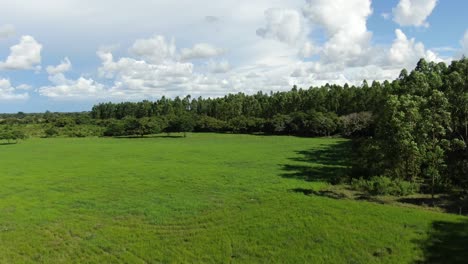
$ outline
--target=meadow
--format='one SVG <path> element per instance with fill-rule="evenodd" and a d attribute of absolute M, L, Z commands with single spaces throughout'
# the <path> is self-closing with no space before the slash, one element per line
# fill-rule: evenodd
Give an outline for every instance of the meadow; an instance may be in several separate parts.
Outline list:
<path fill-rule="evenodd" d="M 142 138 L 35 138 L 16 144 L 0 144 L 0 263 L 391 263 L 438 262 L 463 263 L 468 254 L 463 248 L 468 236 L 468 219 L 464 217 L 419 209 L 325 197 L 318 192 L 328 185 L 329 177 L 339 177 L 346 165 L 343 149 L 347 143 L 345 139 L 217 134 L 189 134 L 186 139 L 177 135 Z"/>

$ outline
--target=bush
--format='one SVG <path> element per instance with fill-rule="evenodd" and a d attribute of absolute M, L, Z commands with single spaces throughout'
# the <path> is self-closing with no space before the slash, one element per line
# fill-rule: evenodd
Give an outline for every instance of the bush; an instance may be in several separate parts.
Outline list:
<path fill-rule="evenodd" d="M 125 134 L 125 127 L 123 123 L 124 122 L 117 121 L 113 121 L 115 122 L 110 122 L 106 127 L 104 132 L 103 133 L 104 136 L 121 136 Z"/>
<path fill-rule="evenodd" d="M 60 132 L 56 129 L 52 127 L 49 128 L 44 131 L 45 135 L 45 137 L 47 137 L 48 138 L 57 136 L 59 133 Z"/>
<path fill-rule="evenodd" d="M 408 195 L 413 194 L 419 191 L 419 185 L 415 183 L 410 182 L 397 179 L 392 179 L 388 177 L 382 176 L 374 176 L 368 180 L 362 179 L 353 179 L 351 185 L 353 189 L 366 192 L 372 195 L 387 195 L 404 196 Z"/>
<path fill-rule="evenodd" d="M 195 131 L 200 132 L 220 132 L 225 131 L 227 126 L 228 126 L 227 122 L 211 117 L 207 116 L 201 116 L 197 121 L 195 127 Z"/>
<path fill-rule="evenodd" d="M 0 132 L 0 140 L 7 140 L 8 142 L 13 141 L 17 142 L 19 140 L 26 139 L 26 135 L 23 131 L 15 129 L 8 128 Z"/>

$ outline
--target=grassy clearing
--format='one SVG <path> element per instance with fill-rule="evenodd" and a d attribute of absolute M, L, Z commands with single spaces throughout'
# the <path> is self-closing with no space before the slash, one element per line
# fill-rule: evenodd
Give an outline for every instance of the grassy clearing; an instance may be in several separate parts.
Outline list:
<path fill-rule="evenodd" d="M 468 235 L 467 218 L 422 210 L 359 201 L 331 199 L 323 196 L 307 195 L 297 190 L 319 190 L 327 184 L 320 180 L 336 175 L 341 169 L 342 161 L 338 155 L 344 141 L 340 139 L 320 139 L 237 135 L 193 134 L 186 138 L 101 139 L 95 138 L 69 139 L 32 139 L 17 145 L 0 145 L 0 263 L 174 263 L 193 262 L 216 263 L 407 263 L 424 259 L 435 260 L 452 256 L 463 256 Z"/>

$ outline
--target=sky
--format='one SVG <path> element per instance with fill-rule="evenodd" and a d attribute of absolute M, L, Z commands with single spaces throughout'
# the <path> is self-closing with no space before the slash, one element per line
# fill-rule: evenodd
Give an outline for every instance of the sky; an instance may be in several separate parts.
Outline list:
<path fill-rule="evenodd" d="M 413 69 L 420 57 L 430 61 L 450 63 L 468 53 L 468 1 L 460 0 L 191 0 L 14 0 L 0 0 L 0 104 L 0 112 L 88 111 L 95 103 L 148 100 L 155 100 L 163 96 L 217 97 L 240 92 L 251 94 L 261 91 L 287 91 L 294 85 L 305 88 L 331 83 L 360 85 L 364 79 L 371 81 L 394 80 L 403 68 Z"/>

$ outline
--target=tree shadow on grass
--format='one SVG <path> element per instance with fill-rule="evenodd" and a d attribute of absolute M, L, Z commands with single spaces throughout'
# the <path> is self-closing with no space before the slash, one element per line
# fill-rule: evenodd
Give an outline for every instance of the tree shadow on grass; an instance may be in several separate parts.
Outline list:
<path fill-rule="evenodd" d="M 144 136 L 119 136 L 113 137 L 111 138 L 120 139 L 140 139 L 157 138 L 168 138 L 175 139 L 186 138 L 182 135 L 146 135 Z"/>
<path fill-rule="evenodd" d="M 291 164 L 282 164 L 282 170 L 286 172 L 280 175 L 283 177 L 288 178 L 302 179 L 306 181 L 326 181 L 334 184 L 342 181 L 347 173 L 350 165 L 350 162 L 348 158 L 350 154 L 351 148 L 350 142 L 344 141 L 331 145 L 327 145 L 323 148 L 295 152 L 300 155 L 289 159 L 295 163 Z"/>
<path fill-rule="evenodd" d="M 14 145 L 18 143 L 16 142 L 2 142 L 1 144 L 0 142 L 0 146 L 7 145 Z"/>
<path fill-rule="evenodd" d="M 427 240 L 422 241 L 418 241 L 422 246 L 424 253 L 424 259 L 416 263 L 447 263 L 460 264 L 468 262 L 468 219 L 460 222 L 451 222 L 437 221 L 432 223 L 432 227 Z"/>
<path fill-rule="evenodd" d="M 294 189 L 293 189 L 290 191 L 297 193 L 302 193 L 305 195 L 312 195 L 326 197 L 336 199 L 345 199 L 346 197 L 345 195 L 341 194 L 328 190 L 322 190 L 316 191 L 312 189 L 296 188 Z"/>
<path fill-rule="evenodd" d="M 291 160 L 296 161 L 303 162 L 314 163 L 331 166 L 349 166 L 350 164 L 351 142 L 349 141 L 344 141 L 329 145 L 325 145 L 325 148 L 321 148 L 309 150 L 299 151 L 295 152 L 300 155 L 300 157 L 291 158 Z"/>
<path fill-rule="evenodd" d="M 403 203 L 411 204 L 424 207 L 429 206 L 435 206 L 443 209 L 445 212 L 455 214 L 464 215 L 468 215 L 468 198 L 461 199 L 453 195 L 438 195 L 433 199 L 430 197 L 406 197 L 400 198 L 396 201 Z M 468 259 L 467 262 L 468 264 Z"/>

